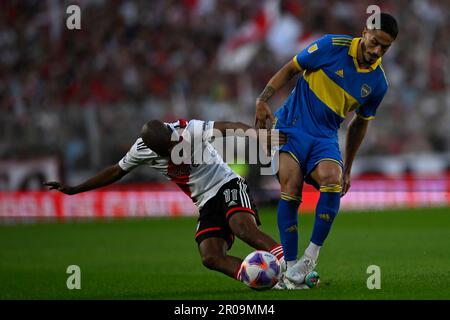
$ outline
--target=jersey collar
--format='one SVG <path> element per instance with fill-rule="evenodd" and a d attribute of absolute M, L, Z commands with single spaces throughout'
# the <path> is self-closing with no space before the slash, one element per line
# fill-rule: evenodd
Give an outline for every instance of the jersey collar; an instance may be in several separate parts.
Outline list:
<path fill-rule="evenodd" d="M 358 72 L 362 73 L 366 73 L 370 72 L 374 70 L 381 64 L 382 58 L 380 58 L 373 64 L 369 67 L 370 68 L 364 69 L 360 68 L 357 59 L 357 52 L 359 43 L 362 38 L 360 37 L 356 37 L 358 38 L 353 38 L 349 49 L 348 54 L 353 58 L 354 64 Z"/>
<path fill-rule="evenodd" d="M 181 141 L 182 139 L 182 138 L 179 134 L 178 130 L 175 127 L 173 123 L 165 123 L 167 128 L 171 131 L 171 140 L 174 141 Z"/>

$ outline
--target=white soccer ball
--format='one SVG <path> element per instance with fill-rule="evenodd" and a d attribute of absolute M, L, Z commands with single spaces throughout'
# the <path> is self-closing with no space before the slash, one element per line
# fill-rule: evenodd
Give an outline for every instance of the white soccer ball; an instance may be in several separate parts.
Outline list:
<path fill-rule="evenodd" d="M 266 251 L 258 250 L 249 254 L 242 262 L 240 272 L 240 280 L 251 288 L 258 290 L 263 290 L 272 288 L 279 280 L 281 275 L 281 269 L 279 261 L 274 255 Z"/>

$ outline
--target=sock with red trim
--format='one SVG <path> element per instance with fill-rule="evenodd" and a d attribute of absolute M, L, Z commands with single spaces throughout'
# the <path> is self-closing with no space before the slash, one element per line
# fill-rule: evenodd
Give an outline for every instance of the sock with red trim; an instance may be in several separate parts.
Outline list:
<path fill-rule="evenodd" d="M 279 261 L 281 266 L 282 271 L 283 273 L 286 268 L 286 263 L 284 257 L 284 253 L 283 248 L 281 244 L 279 244 L 277 245 L 269 251 L 269 252 L 275 256 L 276 256 Z"/>
<path fill-rule="evenodd" d="M 284 256 L 283 248 L 281 244 L 278 244 L 269 251 L 272 254 L 277 257 L 278 260 L 282 259 Z"/>

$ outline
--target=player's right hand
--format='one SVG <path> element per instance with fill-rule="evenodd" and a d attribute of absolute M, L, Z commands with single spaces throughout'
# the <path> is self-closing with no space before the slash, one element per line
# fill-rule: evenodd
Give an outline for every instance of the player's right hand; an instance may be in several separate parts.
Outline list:
<path fill-rule="evenodd" d="M 69 186 L 62 184 L 58 182 L 45 182 L 42 184 L 50 188 L 47 190 L 57 190 L 63 193 L 68 195 L 72 195 L 76 193 L 74 187 Z"/>
<path fill-rule="evenodd" d="M 266 129 L 267 120 L 270 120 L 270 128 L 271 128 L 275 120 L 274 116 L 267 102 L 265 102 L 261 100 L 257 100 L 256 105 L 255 126 L 256 128 L 265 129 Z"/>
<path fill-rule="evenodd" d="M 350 174 L 345 172 L 344 172 L 342 180 L 342 188 L 341 197 L 343 197 L 349 190 L 351 186 L 351 181 Z"/>

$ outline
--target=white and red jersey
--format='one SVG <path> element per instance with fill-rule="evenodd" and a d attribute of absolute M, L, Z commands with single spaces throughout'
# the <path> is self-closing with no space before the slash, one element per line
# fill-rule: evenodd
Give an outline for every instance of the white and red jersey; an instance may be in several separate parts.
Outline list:
<path fill-rule="evenodd" d="M 176 183 L 193 201 L 200 209 L 210 199 L 216 195 L 216 194 L 223 185 L 233 179 L 239 177 L 223 160 L 220 155 L 211 144 L 211 139 L 213 135 L 214 121 L 190 120 L 188 123 L 185 119 L 172 123 L 165 123 L 179 135 L 180 139 L 189 144 L 191 151 L 190 155 L 192 159 L 197 158 L 203 161 L 193 161 L 189 163 L 180 163 L 168 157 L 162 157 L 147 147 L 143 142 L 142 138 L 138 138 L 134 144 L 123 158 L 118 163 L 121 168 L 126 171 L 130 171 L 141 165 L 146 165 L 159 171 L 170 180 Z"/>

